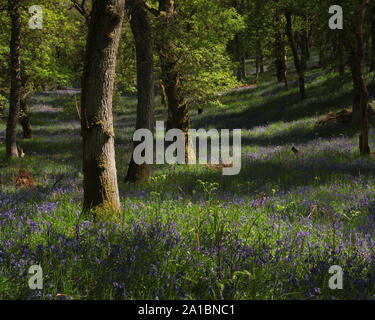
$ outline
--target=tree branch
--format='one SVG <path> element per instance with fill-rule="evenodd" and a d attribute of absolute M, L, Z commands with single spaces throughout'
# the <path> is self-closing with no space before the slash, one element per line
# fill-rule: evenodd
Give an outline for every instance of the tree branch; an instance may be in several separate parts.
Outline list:
<path fill-rule="evenodd" d="M 151 6 L 148 2 L 145 1 L 144 4 L 145 8 L 155 16 L 159 16 L 159 11 Z"/>
<path fill-rule="evenodd" d="M 89 16 L 89 14 L 86 10 L 85 8 L 85 4 L 86 0 L 82 0 L 82 2 L 80 3 L 76 0 L 71 0 L 73 7 L 87 20 Z"/>

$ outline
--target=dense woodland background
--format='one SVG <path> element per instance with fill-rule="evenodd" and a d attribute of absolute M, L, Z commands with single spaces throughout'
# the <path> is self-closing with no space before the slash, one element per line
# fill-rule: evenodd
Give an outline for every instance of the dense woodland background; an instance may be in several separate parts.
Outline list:
<path fill-rule="evenodd" d="M 321 1 L 279 0 L 163 0 L 146 2 L 142 0 L 48 0 L 44 1 L 0 0 L 0 191 L 0 298 L 143 299 L 333 299 L 375 299 L 375 200 L 373 107 L 375 95 L 375 2 L 370 0 Z M 185 134 L 185 159 L 195 156 L 188 151 L 188 132 L 190 128 L 242 129 L 242 170 L 238 176 L 221 176 L 221 168 L 228 164 L 186 165 L 136 165 L 131 154 L 137 144 L 132 138 L 135 129 L 154 129 L 156 119 L 166 121 L 166 130 L 180 128 Z M 43 290 L 30 290 L 27 285 L 28 266 L 40 263 L 45 277 Z M 344 290 L 331 290 L 328 286 L 329 268 L 339 264 L 344 270 Z M 43 29 L 29 28 L 31 5 L 41 5 L 43 10 Z M 330 29 L 329 20 L 340 12 L 329 13 L 332 5 L 340 5 L 343 10 L 343 29 Z"/>

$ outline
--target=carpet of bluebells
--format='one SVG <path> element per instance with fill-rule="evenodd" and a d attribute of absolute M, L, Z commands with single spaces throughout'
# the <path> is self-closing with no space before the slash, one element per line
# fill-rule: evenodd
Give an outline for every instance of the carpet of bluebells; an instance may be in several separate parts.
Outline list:
<path fill-rule="evenodd" d="M 81 147 L 79 120 L 74 107 L 75 92 L 47 92 L 34 98 L 31 114 L 35 138 L 24 141 L 19 131 L 20 144 L 26 154 L 23 166 L 30 171 L 36 182 L 33 187 L 16 187 L 11 179 L 17 174 L 20 163 L 5 164 L 5 147 L 0 145 L 1 175 L 0 198 L 0 299 L 375 299 L 375 158 L 358 158 L 358 131 L 339 123 L 316 128 L 315 121 L 326 112 L 351 106 L 350 88 L 345 86 L 333 94 L 329 86 L 332 76 L 311 74 L 308 83 L 308 98 L 301 103 L 296 88 L 288 92 L 266 80 L 254 88 L 221 96 L 219 102 L 202 116 L 192 115 L 192 123 L 195 128 L 243 128 L 242 170 L 238 176 L 222 176 L 221 171 L 200 166 L 154 166 L 151 184 L 135 186 L 123 183 L 131 150 L 131 139 L 134 123 L 135 97 L 120 98 L 115 102 L 122 107 L 116 107 L 116 157 L 122 205 L 122 214 L 96 214 L 95 218 L 80 216 L 82 198 Z M 31 290 L 28 285 L 30 265 L 41 265 L 43 272 L 43 290 Z M 329 289 L 330 269 L 334 264 L 343 268 L 343 290 Z M 375 150 L 375 130 L 370 129 L 370 147 Z M 157 118 L 165 119 L 165 112 L 158 103 Z M 2 136 L 6 125 L 3 120 L 0 125 Z M 293 146 L 299 150 L 298 156 L 291 152 Z"/>

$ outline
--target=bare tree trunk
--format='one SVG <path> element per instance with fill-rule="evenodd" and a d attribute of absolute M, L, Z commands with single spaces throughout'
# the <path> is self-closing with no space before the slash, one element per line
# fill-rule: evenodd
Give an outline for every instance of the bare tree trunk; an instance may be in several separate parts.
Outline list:
<path fill-rule="evenodd" d="M 136 51 L 137 73 L 137 86 L 138 90 L 137 94 L 138 98 L 137 112 L 136 129 L 147 129 L 151 131 L 153 127 L 154 115 L 154 84 L 153 61 L 152 36 L 152 32 L 146 10 L 144 6 L 143 0 L 126 0 L 126 5 L 130 19 L 131 28 L 134 36 Z M 150 181 L 150 169 L 149 165 L 145 163 L 141 165 L 136 164 L 132 156 L 125 181 L 134 182 Z M 134 142 L 135 149 L 140 142 Z"/>
<path fill-rule="evenodd" d="M 256 80 L 258 80 L 259 74 L 263 74 L 264 73 L 263 58 L 263 50 L 261 40 L 258 39 L 257 44 L 257 50 L 256 67 Z"/>
<path fill-rule="evenodd" d="M 287 56 L 285 51 L 285 47 L 284 46 L 284 51 L 283 68 L 283 76 L 285 85 L 285 89 L 288 90 L 289 90 L 288 77 L 288 71 Z"/>
<path fill-rule="evenodd" d="M 302 68 L 304 71 L 307 70 L 308 51 L 308 46 L 307 31 L 305 30 L 304 29 L 301 33 L 301 38 L 300 36 L 301 42 L 301 64 Z"/>
<path fill-rule="evenodd" d="M 260 74 L 263 74 L 264 72 L 264 59 L 263 52 L 261 52 L 261 54 L 259 58 L 260 70 Z"/>
<path fill-rule="evenodd" d="M 240 44 L 240 40 L 238 35 L 235 35 L 234 41 L 235 49 L 235 60 L 238 61 L 237 74 L 237 79 L 239 82 L 243 80 L 244 79 L 243 74 L 243 69 L 241 51 Z"/>
<path fill-rule="evenodd" d="M 27 103 L 27 99 L 26 97 L 22 97 L 21 99 L 20 106 L 20 113 L 19 120 L 22 126 L 23 131 L 23 135 L 24 139 L 31 139 L 33 136 L 32 128 L 29 117 L 28 112 Z"/>
<path fill-rule="evenodd" d="M 175 18 L 175 5 L 173 0 L 159 0 L 159 18 L 163 25 L 163 29 L 157 40 L 157 45 L 162 71 L 162 80 L 165 87 L 168 103 L 168 111 L 167 130 L 173 129 L 173 128 L 182 130 L 185 135 L 185 159 L 187 163 L 190 157 L 196 157 L 189 150 L 188 130 L 190 129 L 190 120 L 188 106 L 182 86 L 180 72 L 178 69 L 178 59 L 176 55 L 174 43 L 168 39 L 168 34 L 174 32 L 170 26 L 170 20 Z"/>
<path fill-rule="evenodd" d="M 308 19 L 307 17 L 306 21 L 310 28 L 306 29 L 306 50 L 307 56 L 306 54 L 307 60 L 308 61 L 310 61 L 311 57 L 312 39 L 312 35 L 311 37 L 312 32 L 312 28 L 309 17 Z"/>
<path fill-rule="evenodd" d="M 285 47 L 282 39 L 281 20 L 281 16 L 279 11 L 277 11 L 275 17 L 276 21 L 276 25 L 275 46 L 275 56 L 276 60 L 275 61 L 276 65 L 277 77 L 278 81 L 281 82 L 285 80 L 283 79 L 284 65 Z"/>
<path fill-rule="evenodd" d="M 93 208 L 102 207 L 109 210 L 119 211 L 120 206 L 115 159 L 112 101 L 117 53 L 125 7 L 125 0 L 94 0 L 90 19 L 86 50 L 85 64 L 83 73 L 81 102 L 82 110 L 81 122 L 83 141 L 83 155 L 84 195 L 83 212 L 87 211 Z"/>
<path fill-rule="evenodd" d="M 159 82 L 161 93 L 161 101 L 163 106 L 166 107 L 167 105 L 167 98 L 164 84 L 163 84 L 161 79 L 160 78 Z"/>
<path fill-rule="evenodd" d="M 242 68 L 240 64 L 240 62 L 237 67 L 236 76 L 238 82 L 242 81 Z"/>
<path fill-rule="evenodd" d="M 292 25 L 290 12 L 286 11 L 285 14 L 286 19 L 287 23 L 287 34 L 289 41 L 293 54 L 295 67 L 299 77 L 299 86 L 302 99 L 306 98 L 305 97 L 305 77 L 303 69 L 298 53 L 296 44 L 293 35 Z"/>
<path fill-rule="evenodd" d="M 21 30 L 21 25 L 20 0 L 9 0 L 8 2 L 12 26 L 11 27 L 10 56 L 10 68 L 11 82 L 10 105 L 6 131 L 6 153 L 9 158 L 17 158 L 18 154 L 16 141 L 18 120 L 20 108 L 21 92 L 21 88 L 22 84 L 21 79 L 21 61 L 20 52 Z"/>
<path fill-rule="evenodd" d="M 353 84 L 353 95 L 352 116 L 352 123 L 359 126 L 360 124 L 360 106 L 361 94 L 359 85 L 360 85 L 357 78 L 358 74 L 357 70 L 358 66 L 356 59 L 356 54 L 354 51 L 351 56 L 351 69 Z"/>
<path fill-rule="evenodd" d="M 286 51 L 283 34 L 282 31 L 282 23 L 281 14 L 279 10 L 278 12 L 277 10 L 275 20 L 276 18 L 276 23 L 277 27 L 276 32 L 276 38 L 275 49 L 277 76 L 279 82 L 280 82 L 284 81 L 286 90 L 290 89 L 289 88 L 288 82 L 287 67 L 287 58 Z"/>
<path fill-rule="evenodd" d="M 322 45 L 321 45 L 319 49 L 319 61 L 318 63 L 319 67 L 324 67 L 325 61 L 324 62 L 325 58 L 324 49 Z"/>
<path fill-rule="evenodd" d="M 371 58 L 370 65 L 370 71 L 375 71 L 375 18 L 373 18 L 371 21 L 371 49 L 370 60 Z M 375 5 L 373 2 L 372 7 L 370 14 L 372 17 L 375 17 Z"/>
<path fill-rule="evenodd" d="M 344 80 L 345 72 L 345 52 L 343 38 L 342 39 L 343 35 L 342 33 L 339 34 L 338 43 L 338 47 L 337 54 L 339 58 L 339 63 L 338 67 L 339 71 L 340 85 L 342 85 Z"/>
<path fill-rule="evenodd" d="M 242 73 L 242 79 L 245 80 L 247 79 L 247 74 L 246 61 L 246 57 L 244 54 L 241 59 Z"/>
<path fill-rule="evenodd" d="M 364 57 L 363 38 L 363 23 L 367 8 L 369 6 L 370 0 L 363 0 L 358 13 L 356 32 L 357 52 L 355 63 L 356 65 L 356 82 L 358 83 L 360 103 L 359 102 L 360 110 L 360 137 L 359 146 L 361 155 L 366 155 L 370 154 L 370 149 L 368 143 L 368 110 L 369 96 L 367 88 L 363 76 Z"/>

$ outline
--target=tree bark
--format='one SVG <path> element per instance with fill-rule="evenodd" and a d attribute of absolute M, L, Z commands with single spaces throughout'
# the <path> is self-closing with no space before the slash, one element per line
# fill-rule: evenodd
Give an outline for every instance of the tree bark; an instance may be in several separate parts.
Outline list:
<path fill-rule="evenodd" d="M 20 0 L 9 0 L 8 2 L 11 21 L 10 59 L 11 92 L 10 93 L 10 105 L 6 131 L 6 151 L 8 158 L 18 158 L 18 154 L 16 141 L 18 120 L 20 108 L 21 96 L 21 88 L 22 84 L 21 79 L 21 61 L 20 52 L 21 30 L 21 25 Z"/>
<path fill-rule="evenodd" d="M 293 35 L 291 16 L 290 12 L 286 11 L 285 10 L 285 15 L 287 23 L 287 34 L 289 41 L 291 49 L 292 49 L 295 67 L 298 74 L 299 80 L 298 79 L 299 85 L 300 93 L 303 100 L 305 97 L 305 77 L 304 72 L 298 53 L 296 44 Z"/>
<path fill-rule="evenodd" d="M 143 0 L 126 0 L 126 5 L 130 19 L 130 23 L 135 42 L 136 52 L 137 78 L 137 94 L 138 100 L 137 111 L 136 130 L 141 129 L 147 129 L 151 131 L 153 127 L 154 115 L 154 79 L 153 66 L 152 31 Z M 132 157 L 125 180 L 134 183 L 142 182 L 150 180 L 150 167 L 147 163 L 140 165 L 136 164 Z M 141 142 L 134 142 L 134 149 L 139 143 Z"/>
<path fill-rule="evenodd" d="M 357 60 L 355 51 L 353 52 L 351 56 L 351 70 L 353 85 L 353 95 L 352 116 L 352 123 L 359 126 L 360 124 L 360 104 L 361 96 L 359 82 L 357 78 L 358 74 L 357 68 L 358 68 Z"/>
<path fill-rule="evenodd" d="M 360 131 L 359 146 L 361 155 L 366 155 L 370 154 L 370 149 L 368 143 L 368 112 L 369 96 L 367 88 L 363 76 L 364 57 L 363 34 L 363 23 L 367 8 L 369 6 L 370 0 L 364 0 L 361 5 L 359 9 L 357 20 L 356 33 L 355 31 L 357 46 L 357 52 L 355 61 L 356 67 L 355 81 L 357 84 L 359 91 L 359 95 L 360 125 Z"/>
<path fill-rule="evenodd" d="M 283 77 L 283 64 L 285 52 L 285 47 L 282 40 L 281 21 L 281 16 L 279 11 L 277 11 L 275 16 L 276 24 L 275 45 L 275 54 L 276 74 L 278 81 L 281 82 L 284 80 Z"/>
<path fill-rule="evenodd" d="M 286 51 L 283 34 L 282 31 L 282 23 L 281 14 L 279 10 L 277 10 L 275 18 L 276 20 L 275 52 L 276 62 L 277 78 L 279 82 L 283 82 L 285 83 L 285 87 L 287 90 L 289 89 L 287 71 L 287 60 Z"/>
<path fill-rule="evenodd" d="M 264 72 L 264 58 L 263 53 L 262 51 L 259 58 L 259 62 L 260 74 L 263 74 Z"/>
<path fill-rule="evenodd" d="M 325 54 L 324 49 L 322 44 L 319 49 L 319 60 L 318 64 L 321 68 L 325 67 Z"/>
<path fill-rule="evenodd" d="M 263 49 L 262 44 L 260 39 L 258 39 L 257 42 L 257 48 L 256 73 L 256 80 L 258 80 L 259 74 L 263 74 L 264 73 L 263 56 Z"/>
<path fill-rule="evenodd" d="M 234 46 L 235 46 L 234 50 L 235 56 L 235 61 L 238 61 L 237 74 L 237 79 L 239 82 L 243 80 L 244 80 L 243 65 L 242 56 L 244 55 L 241 55 L 241 50 L 240 39 L 238 35 L 235 35 L 234 42 Z"/>
<path fill-rule="evenodd" d="M 241 58 L 242 74 L 242 79 L 245 80 L 247 79 L 247 74 L 246 61 L 246 57 L 244 54 Z"/>
<path fill-rule="evenodd" d="M 301 42 L 301 64 L 302 68 L 304 71 L 307 70 L 308 51 L 308 46 L 307 31 L 305 30 L 304 29 L 301 33 L 301 38 L 300 36 Z"/>
<path fill-rule="evenodd" d="M 371 49 L 370 60 L 371 58 L 370 65 L 370 71 L 375 71 L 375 18 L 372 18 L 371 23 Z M 375 5 L 373 2 L 371 11 L 370 13 L 371 17 L 375 17 Z"/>
<path fill-rule="evenodd" d="M 340 82 L 340 86 L 342 85 L 344 81 L 345 71 L 345 52 L 343 36 L 342 32 L 340 32 L 339 35 L 338 39 L 338 43 L 337 56 L 339 57 L 338 66 Z"/>
<path fill-rule="evenodd" d="M 168 103 L 168 111 L 167 130 L 174 129 L 179 129 L 183 131 L 185 136 L 185 160 L 188 164 L 189 158 L 196 156 L 191 152 L 189 152 L 189 146 L 188 131 L 190 128 L 190 120 L 188 106 L 183 89 L 181 81 L 181 75 L 178 66 L 178 59 L 176 55 L 174 43 L 168 38 L 168 34 L 173 32 L 169 22 L 175 18 L 175 4 L 173 0 L 159 0 L 158 16 L 162 24 L 162 29 L 156 42 L 162 71 L 162 81 L 165 87 Z"/>
<path fill-rule="evenodd" d="M 23 131 L 23 135 L 24 139 L 31 139 L 33 136 L 32 128 L 28 113 L 27 102 L 26 97 L 22 97 L 21 99 L 20 106 L 20 113 L 19 120 L 22 126 Z"/>
<path fill-rule="evenodd" d="M 285 89 L 288 90 L 289 90 L 288 77 L 288 71 L 287 56 L 285 51 L 285 47 L 284 48 L 283 66 L 283 77 L 285 85 Z"/>
<path fill-rule="evenodd" d="M 125 7 L 125 0 L 94 0 L 90 18 L 89 29 L 86 47 L 86 53 L 82 84 L 81 104 L 82 108 L 81 122 L 83 142 L 83 171 L 84 179 L 83 183 L 84 195 L 83 212 L 98 208 L 104 208 L 111 211 L 118 211 L 120 206 L 115 159 L 112 102 L 117 54 Z"/>

